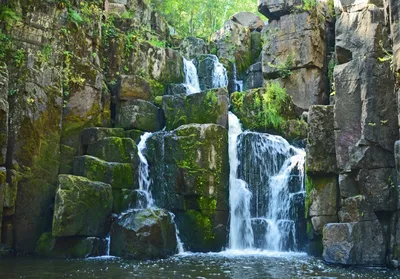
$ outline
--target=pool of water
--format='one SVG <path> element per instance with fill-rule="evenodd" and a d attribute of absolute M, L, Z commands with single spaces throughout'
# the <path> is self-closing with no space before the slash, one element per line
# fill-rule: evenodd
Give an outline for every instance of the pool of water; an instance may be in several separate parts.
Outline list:
<path fill-rule="evenodd" d="M 190 278 L 233 278 L 237 279 L 268 278 L 364 278 L 378 279 L 383 278 L 400 278 L 400 271 L 374 268 L 348 268 L 326 265 L 320 260 L 301 253 L 280 253 L 251 251 L 245 252 L 239 250 L 219 253 L 195 254 L 187 253 L 175 256 L 168 259 L 155 261 L 132 261 L 109 257 L 105 257 L 82 260 L 70 260 L 30 258 L 21 257 L 17 258 L 0 258 L 0 278 L 79 278 Z"/>

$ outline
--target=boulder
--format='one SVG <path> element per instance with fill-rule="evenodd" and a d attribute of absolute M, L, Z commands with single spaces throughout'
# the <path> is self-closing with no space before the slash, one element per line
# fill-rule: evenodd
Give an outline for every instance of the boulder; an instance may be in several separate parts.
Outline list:
<path fill-rule="evenodd" d="M 188 95 L 180 95 L 164 96 L 162 100 L 162 107 L 165 113 L 167 131 L 177 128 L 182 125 L 195 123 L 198 124 L 205 124 L 209 123 L 218 124 L 227 128 L 228 124 L 228 114 L 229 102 L 227 89 L 212 90 L 205 92 Z"/>
<path fill-rule="evenodd" d="M 249 89 L 258 88 L 260 88 L 264 86 L 264 82 L 262 70 L 262 66 L 261 61 L 250 66 L 248 70 L 246 71 L 246 75 L 244 81 L 244 89 L 245 91 Z"/>
<path fill-rule="evenodd" d="M 138 164 L 138 153 L 137 146 L 134 140 L 127 138 L 112 137 L 108 137 L 97 141 L 89 145 L 87 150 L 87 154 L 109 162 L 126 163 L 130 163 L 134 165 L 134 168 L 137 168 Z"/>
<path fill-rule="evenodd" d="M 187 94 L 188 92 L 188 88 L 186 84 L 169 84 L 166 88 L 166 94 L 164 95 L 176 95 Z"/>
<path fill-rule="evenodd" d="M 261 19 L 260 17 L 253 13 L 249 12 L 239 12 L 231 16 L 231 20 L 237 23 L 250 29 L 251 31 L 256 30 L 261 31 L 264 25 L 264 23 Z"/>
<path fill-rule="evenodd" d="M 225 69 L 223 65 L 219 61 L 218 57 L 214 55 L 208 54 L 206 55 L 201 55 L 196 58 L 197 69 L 199 80 L 199 84 L 202 91 L 207 91 L 211 89 L 226 87 L 228 85 L 227 74 Z"/>
<path fill-rule="evenodd" d="M 52 233 L 44 233 L 40 238 L 36 246 L 35 254 L 42 257 L 61 258 L 84 258 L 101 256 L 106 254 L 107 246 L 106 240 L 94 237 L 82 237 L 78 236 L 68 237 L 63 237 L 57 238 L 52 235 Z"/>
<path fill-rule="evenodd" d="M 323 238 L 323 245 L 324 247 L 323 258 L 326 262 L 334 264 L 353 265 L 380 266 L 384 266 L 386 263 L 386 246 L 383 229 L 378 220 L 355 223 L 344 223 L 338 224 L 336 223 L 328 224 L 324 227 Z"/>
<path fill-rule="evenodd" d="M 211 36 L 211 41 L 215 44 L 216 50 L 216 54 L 221 60 L 225 61 L 229 61 L 236 64 L 238 74 L 244 73 L 250 65 L 254 63 L 252 60 L 251 43 L 251 32 L 249 28 L 237 23 L 232 20 L 227 20 L 222 28 Z"/>
<path fill-rule="evenodd" d="M 258 3 L 258 11 L 269 19 L 272 20 L 276 20 L 280 18 L 281 16 L 289 14 L 295 6 L 296 5 L 302 5 L 302 0 L 259 0 Z"/>
<path fill-rule="evenodd" d="M 372 210 L 372 206 L 368 202 L 364 195 L 357 195 L 359 196 L 350 197 L 343 200 L 341 204 L 341 209 L 338 214 L 341 223 L 355 222 L 368 221 L 372 221 L 377 219 L 377 217 Z"/>
<path fill-rule="evenodd" d="M 360 194 L 361 192 L 358 185 L 357 181 L 351 173 L 341 173 L 343 174 L 339 174 L 339 182 L 340 196 L 344 198 L 346 198 L 356 196 Z"/>
<path fill-rule="evenodd" d="M 86 151 L 89 144 L 91 144 L 99 140 L 103 139 L 107 137 L 124 137 L 124 130 L 119 128 L 114 128 L 94 127 L 90 127 L 92 128 L 87 128 L 83 130 L 80 137 L 81 137 L 81 143 L 83 147 L 84 151 Z"/>
<path fill-rule="evenodd" d="M 337 214 L 338 206 L 338 191 L 337 178 L 336 176 L 314 177 L 307 176 L 306 186 L 307 188 L 307 194 L 309 201 L 309 216 L 313 217 L 316 216 L 332 216 Z"/>
<path fill-rule="evenodd" d="M 161 110 L 157 107 L 151 103 L 146 101 L 137 99 L 138 100 L 132 100 L 122 103 L 117 114 L 117 126 L 126 130 L 132 129 L 136 129 L 144 131 L 153 132 L 161 130 L 164 126 L 164 116 Z"/>
<path fill-rule="evenodd" d="M 170 213 L 163 209 L 146 209 L 144 210 L 130 212 L 121 216 L 118 220 L 113 223 L 111 230 L 111 237 L 110 254 L 116 256 L 132 259 L 141 260 L 152 260 L 161 258 L 165 258 L 176 253 L 177 249 L 176 228 Z"/>
<path fill-rule="evenodd" d="M 141 208 L 146 208 L 147 204 L 146 194 L 142 191 L 140 190 L 118 189 L 113 189 L 113 213 L 120 214 L 129 210 L 132 209 L 140 207 Z"/>
<path fill-rule="evenodd" d="M 59 175 L 59 184 L 57 189 L 54 207 L 54 211 L 52 231 L 53 236 L 59 237 L 66 236 L 85 236 L 104 237 L 108 232 L 113 200 L 112 195 L 112 190 L 111 185 L 100 182 L 95 182 L 83 177 L 68 175 Z"/>
<path fill-rule="evenodd" d="M 145 132 L 138 130 L 129 130 L 125 131 L 124 135 L 126 136 L 124 137 L 130 138 L 134 140 L 136 144 L 139 144 L 141 136 L 144 134 L 145 134 Z"/>
<path fill-rule="evenodd" d="M 364 9 L 370 5 L 372 4 L 381 7 L 383 7 L 383 1 L 381 0 L 340 0 L 340 4 L 342 11 L 346 12 L 347 13 L 351 13 L 359 11 Z"/>
<path fill-rule="evenodd" d="M 144 78 L 140 76 L 132 75 L 134 76 L 122 75 L 121 78 L 121 87 L 118 93 L 119 93 L 118 97 L 120 101 L 126 101 L 134 99 L 140 99 L 148 101 L 152 101 L 152 97 L 151 88 L 149 82 Z"/>
<path fill-rule="evenodd" d="M 204 40 L 194 37 L 187 37 L 182 40 L 182 41 L 179 47 L 181 55 L 188 59 L 188 60 L 196 58 L 199 55 L 201 55 L 209 53 L 208 48 L 208 46 Z"/>
<path fill-rule="evenodd" d="M 75 157 L 73 164 L 73 174 L 78 176 L 82 176 L 94 181 L 99 181 L 104 182 L 110 184 L 113 188 L 124 189 L 138 189 L 137 172 L 137 166 L 130 163 L 117 163 L 107 162 L 92 156 L 85 155 L 83 156 Z"/>
<path fill-rule="evenodd" d="M 326 224 L 333 223 L 337 223 L 338 221 L 338 217 L 335 215 L 331 215 L 333 216 L 317 216 L 311 217 L 311 223 L 316 234 L 320 236 L 323 234 L 323 229 Z"/>
<path fill-rule="evenodd" d="M 336 159 L 334 125 L 334 106 L 311 106 L 309 112 L 308 120 L 309 130 L 307 144 L 307 154 L 306 167 L 308 172 L 333 173 L 337 173 Z"/>

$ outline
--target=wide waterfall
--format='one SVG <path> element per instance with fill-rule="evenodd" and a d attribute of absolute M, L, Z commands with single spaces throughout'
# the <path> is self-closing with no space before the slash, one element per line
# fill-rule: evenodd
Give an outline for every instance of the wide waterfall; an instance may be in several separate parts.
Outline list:
<path fill-rule="evenodd" d="M 229 119 L 229 137 L 230 165 L 231 169 L 230 176 L 230 219 L 231 217 L 229 244 L 230 249 L 244 249 L 249 248 L 279 251 L 296 251 L 300 249 L 299 241 L 304 225 L 304 199 L 305 195 L 304 186 L 304 170 L 305 154 L 304 150 L 292 146 L 282 137 L 252 132 L 242 132 L 239 121 L 235 115 L 230 112 Z"/>
<path fill-rule="evenodd" d="M 193 62 L 192 60 L 188 60 L 184 58 L 183 57 L 184 63 L 185 85 L 187 88 L 187 94 L 191 94 L 198 93 L 201 91 L 199 83 L 199 80 L 196 67 Z"/>

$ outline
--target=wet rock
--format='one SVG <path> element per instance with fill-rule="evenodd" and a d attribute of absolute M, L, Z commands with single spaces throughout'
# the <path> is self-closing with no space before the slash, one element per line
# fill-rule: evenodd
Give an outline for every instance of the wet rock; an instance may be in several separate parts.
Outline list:
<path fill-rule="evenodd" d="M 164 117 L 162 111 L 157 107 L 151 103 L 143 100 L 132 100 L 122 103 L 117 116 L 117 126 L 126 130 L 132 129 L 136 129 L 144 131 L 153 132 L 161 130 L 164 126 Z"/>
<path fill-rule="evenodd" d="M 297 5 L 301 5 L 303 1 L 299 0 L 260 0 L 258 3 L 258 9 L 260 13 L 264 15 L 271 20 L 276 20 L 280 18 L 281 16 L 289 14 L 296 4 Z"/>
<path fill-rule="evenodd" d="M 309 112 L 308 120 L 309 128 L 307 147 L 307 158 L 306 163 L 307 167 L 307 171 L 311 172 L 332 173 L 337 173 L 336 159 L 334 125 L 334 106 L 311 106 Z"/>
<path fill-rule="evenodd" d="M 57 189 L 54 210 L 52 234 L 57 237 L 66 236 L 91 236 L 100 237 L 106 235 L 109 227 L 107 227 L 112 209 L 112 196 L 111 185 L 100 182 L 91 181 L 86 178 L 68 175 L 59 175 L 59 184 Z"/>
<path fill-rule="evenodd" d="M 139 208 L 137 207 L 141 206 L 141 208 L 145 208 L 147 205 L 147 201 L 145 193 L 142 193 L 144 192 L 139 190 L 119 189 L 113 189 L 113 213 L 122 214 L 120 213 L 125 212 L 130 209 Z"/>
<path fill-rule="evenodd" d="M 264 83 L 263 75 L 262 70 L 262 66 L 261 62 L 258 62 L 258 63 L 251 65 L 247 71 L 246 74 L 244 81 L 244 90 L 263 87 Z"/>
<path fill-rule="evenodd" d="M 201 124 L 213 123 L 218 124 L 227 128 L 228 124 L 228 110 L 229 104 L 228 93 L 226 89 L 220 89 L 216 90 L 211 90 L 207 92 L 199 93 L 188 95 L 182 95 L 164 96 L 162 102 L 162 107 L 165 113 L 167 130 L 171 130 L 177 128 L 182 125 L 194 123 Z"/>
<path fill-rule="evenodd" d="M 253 13 L 249 12 L 240 12 L 231 16 L 231 20 L 250 29 L 251 31 L 256 30 L 261 31 L 262 27 L 263 29 L 264 24 L 260 17 Z"/>
<path fill-rule="evenodd" d="M 354 223 L 329 224 L 325 226 L 323 236 L 323 242 L 324 248 L 323 257 L 325 261 L 329 263 L 349 265 L 384 266 L 385 262 L 386 246 L 383 229 L 378 220 L 370 221 Z"/>
<path fill-rule="evenodd" d="M 199 55 L 207 54 L 208 52 L 208 47 L 204 40 L 194 37 L 185 37 L 179 47 L 181 55 L 188 59 L 188 60 L 196 58 Z"/>
<path fill-rule="evenodd" d="M 137 166 L 130 163 L 117 163 L 107 162 L 92 156 L 84 155 L 86 156 L 80 156 L 75 158 L 73 164 L 73 174 L 75 175 L 82 176 L 94 181 L 99 181 L 104 182 L 110 184 L 113 188 L 124 189 L 134 189 L 138 188 L 138 184 L 136 176 L 137 172 Z"/>
<path fill-rule="evenodd" d="M 130 138 L 134 140 L 136 144 L 139 144 L 141 136 L 145 133 L 145 132 L 138 130 L 129 130 L 124 132 L 125 136 L 125 137 Z"/>
<path fill-rule="evenodd" d="M 171 216 L 166 210 L 160 209 L 146 209 L 125 214 L 113 223 L 111 231 L 111 241 L 110 254 L 116 256 L 132 259 L 143 260 L 149 260 L 165 258 L 176 253 L 177 245 L 175 225 Z"/>
<path fill-rule="evenodd" d="M 211 41 L 215 44 L 216 48 L 216 54 L 221 60 L 225 61 L 229 61 L 236 64 L 237 72 L 240 74 L 245 72 L 250 65 L 254 63 L 252 60 L 251 45 L 251 33 L 250 29 L 233 21 L 234 20 L 229 20 L 224 23 L 223 29 L 222 28 L 211 36 Z"/>
<path fill-rule="evenodd" d="M 227 80 L 216 80 L 214 76 L 221 75 L 227 72 L 223 69 L 220 68 L 224 66 L 218 62 L 220 61 L 217 56 L 208 54 L 209 55 L 202 55 L 197 57 L 196 61 L 199 80 L 200 87 L 202 91 L 206 91 L 211 89 L 225 87 L 228 85 Z"/>
<path fill-rule="evenodd" d="M 52 235 L 52 233 L 44 233 L 39 240 L 36 246 L 35 254 L 42 257 L 61 258 L 84 258 L 101 256 L 106 254 L 107 244 L 106 240 L 94 237 L 63 237 L 57 238 Z"/>
<path fill-rule="evenodd" d="M 108 137 L 97 141 L 89 145 L 87 150 L 87 154 L 109 162 L 126 163 L 130 163 L 134 165 L 134 168 L 137 168 L 138 164 L 137 146 L 134 140 L 127 138 L 112 137 Z"/>

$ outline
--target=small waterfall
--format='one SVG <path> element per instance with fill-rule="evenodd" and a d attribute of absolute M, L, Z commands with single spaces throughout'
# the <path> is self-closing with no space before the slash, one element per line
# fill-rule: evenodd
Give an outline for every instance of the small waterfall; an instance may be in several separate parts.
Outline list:
<path fill-rule="evenodd" d="M 213 73 L 212 78 L 212 88 L 221 88 L 226 87 L 228 86 L 228 82 L 227 71 L 223 65 L 224 64 L 220 63 L 218 58 L 216 57 L 215 57 Z"/>
<path fill-rule="evenodd" d="M 230 113 L 229 118 L 229 148 L 231 173 L 230 174 L 230 213 L 231 217 L 230 236 L 230 249 L 254 248 L 281 251 L 298 250 L 299 227 L 304 214 L 301 210 L 304 206 L 304 173 L 305 151 L 292 146 L 282 137 L 252 132 L 242 132 L 237 117 Z"/>
<path fill-rule="evenodd" d="M 233 113 L 229 112 L 229 152 L 230 174 L 229 178 L 230 192 L 229 203 L 230 201 L 230 223 L 229 246 L 232 249 L 239 249 L 252 248 L 254 243 L 253 231 L 251 226 L 250 205 L 250 200 L 252 195 L 247 186 L 246 182 L 238 178 L 237 173 L 239 164 L 237 148 L 237 142 L 238 136 L 243 132 L 238 118 Z"/>
<path fill-rule="evenodd" d="M 196 67 L 193 62 L 192 60 L 188 60 L 184 58 L 183 57 L 184 63 L 184 64 L 185 84 L 187 88 L 187 94 L 192 94 L 201 92 L 200 86 L 199 84 L 199 80 Z"/>
<path fill-rule="evenodd" d="M 139 167 L 139 190 L 143 193 L 145 194 L 146 200 L 146 204 L 141 201 L 138 202 L 138 207 L 141 209 L 147 208 L 151 208 L 152 207 L 154 203 L 151 192 L 151 184 L 152 182 L 149 175 L 149 166 L 146 158 L 143 153 L 143 152 L 146 148 L 146 142 L 152 135 L 153 134 L 148 132 L 144 134 L 143 134 L 138 145 L 138 155 L 140 160 Z"/>
<path fill-rule="evenodd" d="M 175 221 L 175 216 L 174 214 L 170 212 L 170 214 L 174 223 L 176 231 L 177 248 L 178 255 L 179 254 L 181 254 L 185 252 L 184 248 L 183 243 L 181 240 L 180 235 L 180 233 Z"/>

